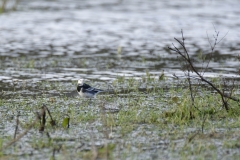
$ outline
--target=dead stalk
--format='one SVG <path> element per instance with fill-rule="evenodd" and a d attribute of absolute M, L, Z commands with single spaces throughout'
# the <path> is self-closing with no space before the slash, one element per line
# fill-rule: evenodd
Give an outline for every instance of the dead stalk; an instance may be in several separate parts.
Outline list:
<path fill-rule="evenodd" d="M 13 140 L 12 140 L 1 148 L 0 149 L 1 152 L 2 150 L 7 148 L 12 145 L 19 140 L 28 133 L 28 131 L 34 127 L 34 125 L 42 119 L 41 123 L 40 132 L 42 128 L 43 130 L 42 130 L 43 132 L 44 128 L 46 120 L 45 118 L 46 114 L 46 110 L 47 110 L 49 115 L 50 115 L 51 119 L 51 123 L 53 126 L 53 124 L 55 125 L 56 124 L 54 120 L 52 118 L 50 114 L 50 112 L 46 106 L 44 104 L 42 107 L 41 113 L 37 112 L 36 113 L 36 118 L 27 128 L 24 132 L 17 136 L 16 136 L 18 128 L 19 121 L 18 116 L 19 118 L 19 113 L 17 116 L 17 124 L 16 126 Z M 49 136 L 47 132 L 47 136 L 49 137 L 50 140 L 50 134 Z"/>
<path fill-rule="evenodd" d="M 20 117 L 19 113 L 19 111 L 17 114 L 16 125 L 14 133 L 14 139 L 16 139 L 17 131 L 18 131 L 19 121 L 19 115 Z"/>
<path fill-rule="evenodd" d="M 230 99 L 237 102 L 240 102 L 240 99 L 235 98 L 230 95 L 226 94 L 215 86 L 215 85 L 204 77 L 201 73 L 197 71 L 196 67 L 194 67 L 193 63 L 186 48 L 185 44 L 185 40 L 182 29 L 181 31 L 182 37 L 182 41 L 176 38 L 174 38 L 183 49 L 185 51 L 180 51 L 180 49 L 178 48 L 173 44 L 172 43 L 173 47 L 168 47 L 168 48 L 181 56 L 185 62 L 189 65 L 188 70 L 190 70 L 195 73 L 200 80 L 206 83 L 214 89 L 221 97 L 223 105 L 227 112 L 229 109 L 229 107 L 227 102 L 225 98 Z M 219 32 L 216 32 L 217 36 L 215 37 L 215 41 L 214 45 L 211 45 L 211 46 L 212 53 L 217 43 L 220 43 L 216 41 L 218 40 L 217 39 Z M 193 98 L 192 95 L 192 90 L 190 86 L 191 97 Z M 191 81 L 189 81 L 189 85 L 191 86 Z M 188 73 L 188 77 L 190 80 L 190 77 Z M 208 67 L 209 61 L 207 65 L 206 67 Z M 205 68 L 203 72 L 205 72 L 206 68 Z M 194 99 L 191 100 L 194 102 Z M 222 40 L 221 38 L 220 42 Z"/>

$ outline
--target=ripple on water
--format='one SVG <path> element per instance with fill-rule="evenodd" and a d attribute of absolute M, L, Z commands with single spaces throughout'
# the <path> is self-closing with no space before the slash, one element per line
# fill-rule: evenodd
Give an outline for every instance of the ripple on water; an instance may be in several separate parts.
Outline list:
<path fill-rule="evenodd" d="M 227 33 L 226 37 L 222 41 L 216 48 L 219 52 L 217 56 L 218 60 L 208 66 L 217 74 L 218 72 L 230 73 L 225 76 L 231 76 L 237 73 L 240 67 L 236 56 L 240 53 L 238 38 L 240 33 L 238 15 L 239 12 L 238 1 L 234 0 L 230 2 L 226 0 L 222 3 L 212 2 L 204 2 L 192 1 L 191 3 L 183 1 L 159 1 L 143 2 L 139 0 L 115 2 L 106 0 L 100 2 L 92 1 L 71 1 L 71 3 L 61 0 L 54 2 L 37 0 L 35 1 L 20 1 L 18 7 L 20 9 L 15 12 L 9 12 L 0 16 L 1 25 L 0 26 L 0 50 L 2 77 L 24 79 L 44 79 L 53 80 L 57 79 L 61 80 L 65 77 L 72 77 L 73 79 L 78 77 L 110 79 L 123 75 L 128 76 L 137 76 L 144 75 L 147 70 L 156 74 L 161 74 L 163 70 L 168 75 L 176 73 L 181 74 L 181 67 L 178 56 L 170 53 L 167 48 L 174 41 L 173 38 L 181 36 L 180 29 L 183 29 L 189 53 L 195 58 L 199 55 L 194 55 L 201 51 L 205 53 L 210 52 L 209 42 L 207 36 L 208 35 L 212 44 L 213 44 L 212 34 L 215 32 L 212 23 L 219 32 L 220 30 L 219 39 Z M 9 71 L 9 67 L 14 68 L 15 71 Z M 10 62 L 4 62 L 7 57 Z M 120 46 L 121 52 L 117 51 Z M 201 66 L 201 64 L 196 64 L 196 66 Z M 69 72 L 65 75 L 61 73 Z M 28 57 L 26 60 L 22 57 Z"/>

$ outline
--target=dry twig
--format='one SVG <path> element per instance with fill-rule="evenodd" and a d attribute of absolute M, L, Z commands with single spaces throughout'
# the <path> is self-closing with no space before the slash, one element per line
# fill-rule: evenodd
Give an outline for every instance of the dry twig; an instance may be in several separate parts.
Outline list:
<path fill-rule="evenodd" d="M 227 101 L 226 102 L 225 98 L 230 99 L 237 102 L 240 102 L 240 99 L 235 98 L 230 95 L 226 94 L 215 86 L 215 85 L 204 77 L 201 73 L 197 71 L 196 67 L 194 67 L 193 63 L 186 48 L 184 41 L 185 39 L 183 35 L 183 31 L 181 30 L 182 37 L 182 41 L 176 38 L 174 38 L 180 45 L 183 49 L 185 51 L 182 51 L 173 44 L 172 43 L 173 47 L 167 47 L 171 50 L 175 52 L 180 55 L 189 66 L 188 69 L 195 73 L 198 77 L 202 81 L 208 84 L 209 85 L 221 96 L 222 102 L 227 112 L 229 109 L 229 107 Z M 214 49 L 216 44 L 217 44 L 217 41 L 215 41 L 214 45 L 212 46 L 211 44 L 211 49 Z M 218 36 L 219 32 L 217 32 L 217 36 Z M 217 40 L 217 37 L 214 39 Z M 192 97 L 192 93 L 191 93 L 191 97 Z M 189 78 L 191 77 L 189 76 L 188 76 Z M 192 90 L 190 90 L 191 92 L 192 92 Z M 190 82 L 189 84 L 191 84 Z"/>
<path fill-rule="evenodd" d="M 41 113 L 37 112 L 36 113 L 36 118 L 27 128 L 24 132 L 17 136 L 16 135 L 18 129 L 18 125 L 19 121 L 17 116 L 17 125 L 15 129 L 15 132 L 13 140 L 12 140 L 1 148 L 0 149 L 1 152 L 2 150 L 7 148 L 12 145 L 19 140 L 28 133 L 29 130 L 33 128 L 35 124 L 40 121 L 43 116 L 44 118 L 42 120 L 41 125 L 40 132 L 43 126 L 43 130 L 44 128 L 45 122 L 46 122 L 45 118 L 46 110 L 47 110 L 51 118 L 51 124 L 54 125 L 56 124 L 54 120 L 52 118 L 50 114 L 50 112 L 46 106 L 44 104 L 42 107 Z"/>

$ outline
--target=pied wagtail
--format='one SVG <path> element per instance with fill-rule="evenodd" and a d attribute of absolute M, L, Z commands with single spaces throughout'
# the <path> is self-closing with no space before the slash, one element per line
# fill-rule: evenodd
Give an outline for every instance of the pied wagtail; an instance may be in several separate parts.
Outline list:
<path fill-rule="evenodd" d="M 78 82 L 77 90 L 78 94 L 82 97 L 88 98 L 92 98 L 96 96 L 96 94 L 101 93 L 99 92 L 104 92 L 104 90 L 102 90 L 94 88 L 87 84 L 85 84 L 83 79 L 79 79 Z"/>

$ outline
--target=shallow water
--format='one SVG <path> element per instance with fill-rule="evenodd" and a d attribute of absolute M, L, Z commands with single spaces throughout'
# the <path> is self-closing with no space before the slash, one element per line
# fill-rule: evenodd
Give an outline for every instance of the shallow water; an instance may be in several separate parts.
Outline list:
<path fill-rule="evenodd" d="M 128 1 L 103 1 L 99 2 L 91 1 L 45 1 L 35 0 L 33 1 L 21 1 L 18 5 L 17 11 L 4 13 L 0 17 L 0 57 L 1 61 L 0 72 L 2 81 L 16 79 L 21 79 L 37 81 L 45 80 L 60 81 L 68 81 L 83 78 L 105 80 L 110 80 L 122 75 L 139 77 L 138 76 L 145 75 L 146 70 L 154 74 L 159 75 L 164 71 L 166 75 L 181 74 L 179 58 L 176 54 L 170 54 L 166 48 L 174 42 L 174 37 L 180 38 L 182 28 L 186 39 L 187 46 L 191 55 L 196 59 L 199 52 L 208 53 L 211 51 L 207 37 L 207 33 L 213 44 L 214 27 L 220 32 L 218 40 L 225 36 L 225 37 L 215 48 L 218 52 L 215 54 L 213 63 L 209 65 L 210 70 L 206 75 L 225 73 L 230 77 L 234 75 L 239 71 L 240 65 L 239 61 L 237 57 L 240 53 L 240 43 L 239 41 L 240 31 L 239 27 L 240 21 L 238 17 L 240 4 L 237 0 L 233 1 L 229 1 L 225 0 L 220 3 L 216 1 L 206 1 L 201 2 L 195 1 L 157 1 L 145 2 L 140 0 Z M 195 65 L 200 67 L 201 63 Z"/>
<path fill-rule="evenodd" d="M 167 88 L 171 85 L 182 85 L 174 80 L 173 73 L 181 78 L 184 74 L 181 69 L 181 62 L 179 56 L 168 51 L 168 47 L 175 43 L 174 37 L 181 38 L 181 30 L 182 28 L 186 39 L 186 45 L 191 57 L 196 61 L 195 65 L 201 69 L 202 64 L 199 58 L 200 53 L 211 53 L 208 36 L 213 46 L 215 30 L 220 31 L 218 38 L 219 43 L 215 48 L 213 58 L 205 75 L 212 78 L 220 75 L 229 79 L 240 79 L 239 75 L 240 65 L 239 61 L 240 47 L 240 24 L 239 13 L 240 4 L 238 0 L 208 1 L 180 1 L 174 0 L 168 1 L 164 0 L 160 1 L 156 0 L 148 1 L 139 0 L 121 1 L 105 0 L 97 1 L 57 0 L 53 1 L 37 0 L 30 1 L 20 0 L 16 11 L 10 11 L 0 14 L 0 81 L 1 98 L 9 99 L 9 104 L 4 104 L 0 109 L 7 121 L 2 130 L 5 136 L 13 136 L 14 130 L 16 111 L 20 111 L 22 120 L 27 123 L 42 102 L 53 104 L 51 111 L 55 114 L 69 112 L 73 117 L 86 111 L 86 116 L 82 118 L 82 122 L 71 124 L 70 131 L 62 130 L 52 131 L 50 136 L 65 138 L 77 136 L 74 142 L 66 140 L 59 142 L 70 146 L 67 153 L 91 149 L 90 133 L 96 136 L 95 144 L 100 146 L 106 143 L 117 143 L 115 157 L 125 158 L 121 153 L 123 149 L 125 154 L 129 152 L 126 148 L 131 145 L 130 152 L 134 158 L 143 159 L 158 159 L 159 154 L 166 158 L 176 158 L 174 147 L 181 148 L 184 144 L 186 136 L 195 130 L 180 131 L 181 138 L 171 137 L 171 131 L 163 131 L 150 124 L 134 124 L 135 129 L 124 138 L 119 127 L 103 127 L 104 123 L 99 116 L 100 109 L 95 107 L 97 102 L 84 108 L 86 102 L 72 97 L 77 96 L 76 89 L 76 80 L 80 78 L 89 79 L 94 86 L 105 90 L 116 78 L 123 76 L 139 79 L 149 73 L 157 79 L 163 72 L 168 79 L 166 83 L 159 83 L 156 88 Z M 35 158 L 49 158 L 53 151 L 45 150 L 46 155 L 30 144 L 29 150 L 24 150 L 20 148 L 29 139 L 25 136 L 21 141 L 15 156 L 25 159 L 22 153 L 31 156 L 32 152 Z M 125 104 L 130 93 L 128 86 L 123 84 L 117 88 L 121 91 L 116 101 Z M 152 109 L 162 110 L 166 109 L 164 102 L 160 106 L 154 103 L 153 98 L 158 98 L 163 95 L 154 95 L 154 97 L 146 97 L 144 103 Z M 121 107 L 117 105 L 107 104 L 105 108 L 107 113 L 116 113 Z M 145 91 L 155 85 L 142 83 L 138 88 Z M 32 139 L 41 137 L 37 130 L 31 132 Z M 84 119 L 91 117 L 92 115 L 98 117 L 91 123 Z M 215 140 L 214 143 L 217 147 L 222 145 L 222 141 Z M 85 146 L 81 147 L 82 140 L 86 141 Z M 11 155 L 12 150 L 8 150 L 5 154 Z M 232 150 L 231 154 L 235 154 L 236 150 Z M 170 135 L 165 137 L 164 132 Z M 124 108 L 127 112 L 130 108 Z M 221 153 L 220 148 L 217 153 Z M 217 155 L 219 157 L 225 153 Z"/>

